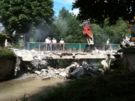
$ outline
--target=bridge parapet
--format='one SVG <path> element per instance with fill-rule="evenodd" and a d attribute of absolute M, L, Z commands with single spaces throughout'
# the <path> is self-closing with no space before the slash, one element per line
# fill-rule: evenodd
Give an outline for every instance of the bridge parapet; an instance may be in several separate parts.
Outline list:
<path fill-rule="evenodd" d="M 32 49 L 40 51 L 67 51 L 71 52 L 75 51 L 76 52 L 80 52 L 84 51 L 85 47 L 87 44 L 88 43 L 69 43 L 59 44 L 61 43 L 53 44 L 47 44 L 43 42 L 28 42 L 27 45 L 26 49 L 27 48 L 28 50 L 32 50 Z M 95 45 L 95 49 L 100 50 L 119 50 L 120 49 L 120 45 L 118 44 L 110 44 L 109 46 L 105 44 L 106 45 Z"/>

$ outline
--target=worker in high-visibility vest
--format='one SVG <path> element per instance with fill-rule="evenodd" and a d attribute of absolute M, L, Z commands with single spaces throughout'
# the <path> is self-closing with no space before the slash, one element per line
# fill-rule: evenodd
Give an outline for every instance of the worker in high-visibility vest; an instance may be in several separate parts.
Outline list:
<path fill-rule="evenodd" d="M 88 21 L 87 21 L 83 23 L 83 35 L 85 36 L 87 41 L 87 45 L 84 51 L 86 51 L 87 48 L 90 48 L 90 50 L 93 48 L 94 44 L 94 40 L 92 30 L 90 25 Z"/>

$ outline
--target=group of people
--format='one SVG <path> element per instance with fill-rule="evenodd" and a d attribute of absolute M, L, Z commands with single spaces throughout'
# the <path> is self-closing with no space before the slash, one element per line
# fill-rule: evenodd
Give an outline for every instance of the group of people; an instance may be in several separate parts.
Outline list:
<path fill-rule="evenodd" d="M 86 38 L 87 42 L 87 44 L 84 50 L 85 51 L 89 51 L 93 49 L 94 49 L 94 39 L 92 31 L 90 24 L 90 22 L 88 21 L 84 21 L 83 24 L 83 34 Z M 61 37 L 61 39 L 58 43 L 56 39 L 57 38 L 53 38 L 47 37 L 45 40 L 45 49 L 48 51 L 53 50 L 51 51 L 58 50 L 64 50 L 65 43 L 63 39 Z"/>
<path fill-rule="evenodd" d="M 45 40 L 45 50 L 50 51 L 60 50 L 64 50 L 64 47 L 65 43 L 62 37 L 58 43 L 56 39 L 57 38 L 52 38 L 52 39 L 49 37 L 48 36 Z"/>

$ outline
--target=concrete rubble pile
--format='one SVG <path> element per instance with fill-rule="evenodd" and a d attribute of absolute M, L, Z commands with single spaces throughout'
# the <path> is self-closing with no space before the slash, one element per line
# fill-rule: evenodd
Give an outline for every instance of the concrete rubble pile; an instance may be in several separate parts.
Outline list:
<path fill-rule="evenodd" d="M 125 39 L 124 37 L 120 45 L 122 49 L 123 48 L 135 47 L 135 42 L 133 42 L 130 40 L 132 39 L 126 36 Z"/>
<path fill-rule="evenodd" d="M 98 76 L 103 74 L 104 72 L 105 71 L 101 68 L 100 68 L 93 64 L 93 65 L 88 64 L 86 61 L 83 61 L 81 65 L 79 65 L 79 64 L 75 62 L 66 68 L 68 72 L 67 71 L 68 75 L 68 78 L 80 78 L 82 76 Z"/>
<path fill-rule="evenodd" d="M 25 66 L 29 71 L 30 69 L 31 73 L 34 73 L 36 77 L 40 77 L 41 79 L 56 78 L 79 78 L 84 75 L 88 75 L 93 76 L 99 75 L 104 73 L 104 71 L 102 68 L 96 67 L 98 66 L 88 64 L 86 61 L 82 61 L 82 63 L 73 62 L 72 64 L 65 68 L 54 68 L 49 66 L 48 63 L 47 58 L 48 54 L 52 54 L 50 53 L 45 53 L 32 50 L 31 51 L 27 50 L 23 50 L 13 49 L 13 50 L 17 56 L 21 58 L 24 63 L 25 61 Z M 20 60 L 17 64 L 15 72 L 18 72 L 18 70 L 22 70 L 17 68 L 22 68 L 20 67 L 19 66 L 20 62 Z M 14 73 L 16 74 L 18 73 Z"/>
<path fill-rule="evenodd" d="M 96 67 L 89 66 L 89 65 L 85 60 L 84 62 L 83 60 L 82 65 L 80 65 L 76 62 L 74 62 L 69 66 L 65 68 L 60 68 L 56 69 L 51 67 L 49 67 L 46 69 L 41 69 L 39 72 L 38 70 L 34 71 L 35 73 L 36 74 L 43 79 L 52 78 L 80 78 L 80 77 L 85 75 L 90 76 L 95 76 L 103 74 L 104 71 L 103 70 Z"/>

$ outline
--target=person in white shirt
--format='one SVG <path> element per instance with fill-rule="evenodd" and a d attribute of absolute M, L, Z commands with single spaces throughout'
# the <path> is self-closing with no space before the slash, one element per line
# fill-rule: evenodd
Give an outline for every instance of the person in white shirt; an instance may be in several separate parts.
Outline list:
<path fill-rule="evenodd" d="M 65 43 L 63 39 L 61 37 L 60 43 L 59 41 L 60 45 L 60 50 L 64 50 Z"/>
<path fill-rule="evenodd" d="M 110 39 L 108 38 L 106 42 L 105 49 L 106 50 L 110 49 L 111 48 L 110 45 Z"/>
<path fill-rule="evenodd" d="M 49 51 L 52 49 L 51 46 L 51 42 L 50 37 L 47 37 L 45 40 L 45 42 L 46 50 Z"/>
<path fill-rule="evenodd" d="M 6 38 L 5 41 L 5 45 L 3 46 L 7 47 L 8 46 L 8 42 Z"/>
<path fill-rule="evenodd" d="M 57 48 L 57 41 L 54 37 L 52 40 L 52 50 L 56 50 Z"/>

